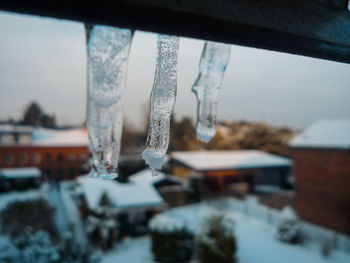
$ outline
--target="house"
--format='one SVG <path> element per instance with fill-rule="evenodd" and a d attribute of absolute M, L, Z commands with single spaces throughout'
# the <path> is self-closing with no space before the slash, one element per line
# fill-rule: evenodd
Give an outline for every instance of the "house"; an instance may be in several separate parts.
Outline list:
<path fill-rule="evenodd" d="M 75 178 L 78 175 L 86 173 L 88 169 L 88 161 L 90 156 L 88 136 L 86 131 L 82 129 L 70 129 L 60 130 L 41 128 L 34 128 L 26 126 L 14 125 L 0 125 L 0 168 L 13 168 L 36 167 L 40 169 L 43 176 L 49 180 L 57 181 Z"/>
<path fill-rule="evenodd" d="M 230 151 L 207 151 L 185 152 L 172 152 L 170 155 L 169 165 L 171 166 L 171 172 L 175 175 L 187 180 L 195 178 L 199 176 L 205 189 L 216 192 L 221 192 L 226 189 L 233 186 L 240 191 L 239 188 L 244 189 L 248 191 L 253 189 L 257 185 L 274 185 L 281 188 L 290 188 L 288 177 L 290 173 L 291 163 L 289 159 L 264 152 L 256 150 L 234 150 Z"/>
<path fill-rule="evenodd" d="M 28 167 L 26 168 L 6 168 L 0 169 L 0 191 L 21 190 L 25 190 L 31 188 L 38 188 L 40 185 L 40 181 L 41 173 L 39 169 L 35 167 Z"/>
<path fill-rule="evenodd" d="M 350 132 L 350 119 L 340 119 L 336 120 L 321 120 L 312 124 L 290 142 L 289 147 L 294 163 L 294 173 L 296 181 L 296 195 L 294 207 L 300 217 L 305 220 L 345 233 L 350 234 Z"/>
<path fill-rule="evenodd" d="M 118 236 L 121 237 L 128 235 L 138 235 L 146 233 L 148 229 L 148 222 L 153 215 L 162 211 L 167 207 L 161 196 L 153 186 L 153 185 L 146 182 L 136 182 L 122 183 L 112 180 L 111 181 L 92 178 L 88 176 L 82 176 L 78 178 L 78 183 L 82 186 L 82 190 L 84 195 L 84 200 L 82 208 L 80 209 L 88 211 L 83 212 L 87 218 L 91 216 L 99 218 L 104 217 L 113 218 L 119 226 L 118 229 Z"/>
<path fill-rule="evenodd" d="M 144 184 L 149 184 L 155 188 L 160 194 L 168 206 L 177 206 L 184 205 L 189 203 L 193 200 L 192 191 L 188 183 L 188 182 L 176 176 L 171 175 L 161 172 L 157 172 L 157 176 L 152 176 L 152 169 L 145 169 L 130 176 L 129 180 L 132 182 Z"/>

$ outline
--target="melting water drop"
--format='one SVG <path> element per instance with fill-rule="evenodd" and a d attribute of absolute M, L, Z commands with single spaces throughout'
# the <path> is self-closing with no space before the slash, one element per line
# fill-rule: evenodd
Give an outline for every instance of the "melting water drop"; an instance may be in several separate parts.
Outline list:
<path fill-rule="evenodd" d="M 93 160 L 92 168 L 90 175 L 97 178 L 112 179 L 117 177 L 118 163 L 120 148 L 120 143 L 123 120 L 123 97 L 129 50 L 132 35 L 131 30 L 105 26 L 95 25 L 86 25 L 87 47 L 87 66 L 88 70 L 87 89 L 87 126 Z"/>
<path fill-rule="evenodd" d="M 197 99 L 197 138 L 204 142 L 208 142 L 213 138 L 216 133 L 217 125 L 217 106 L 219 91 L 222 84 L 223 76 L 229 60 L 230 54 L 230 45 L 212 42 L 207 41 L 204 46 L 199 65 L 199 74 L 192 88 L 192 92 L 196 95 Z"/>
<path fill-rule="evenodd" d="M 177 67 L 179 44 L 179 37 L 173 36 L 158 34 L 157 45 L 158 49 L 157 54 L 155 78 L 151 95 L 151 99 L 149 123 L 149 127 L 146 148 L 142 154 L 143 158 L 153 171 L 153 175 L 155 175 L 155 170 L 161 168 L 168 147 L 170 134 L 170 123 L 171 115 L 175 105 L 177 85 Z"/>

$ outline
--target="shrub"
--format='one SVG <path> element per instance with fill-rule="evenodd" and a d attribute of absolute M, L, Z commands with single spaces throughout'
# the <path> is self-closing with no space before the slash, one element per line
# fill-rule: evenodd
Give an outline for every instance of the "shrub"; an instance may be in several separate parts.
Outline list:
<path fill-rule="evenodd" d="M 301 243 L 303 240 L 302 234 L 301 232 L 299 223 L 298 218 L 293 209 L 289 207 L 285 207 L 281 212 L 281 220 L 278 225 L 277 230 L 277 237 L 280 241 L 293 244 Z"/>
<path fill-rule="evenodd" d="M 234 232 L 234 222 L 229 218 L 221 214 L 211 216 L 204 220 L 202 224 L 201 230 L 198 237 L 198 255 L 201 263 L 232 263 L 236 262 L 235 255 L 237 249 L 235 237 Z"/>
<path fill-rule="evenodd" d="M 54 221 L 54 210 L 43 198 L 38 200 L 24 201 L 11 203 L 4 209 L 0 212 L 1 230 L 2 232 L 11 236 L 12 237 L 16 237 L 24 233 L 29 228 L 34 232 L 38 230 L 42 230 L 50 234 L 51 237 L 53 238 L 57 237 L 57 233 Z"/>
<path fill-rule="evenodd" d="M 57 247 L 53 245 L 49 235 L 43 231 L 39 231 L 33 232 L 27 229 L 23 234 L 14 239 L 14 244 L 16 245 L 20 252 L 21 263 L 56 263 L 60 262 Z"/>
<path fill-rule="evenodd" d="M 293 244 L 297 244 L 302 242 L 302 237 L 298 221 L 293 219 L 289 219 L 291 220 L 283 220 L 278 226 L 277 232 L 278 238 L 280 241 Z"/>
<path fill-rule="evenodd" d="M 194 251 L 194 236 L 191 232 L 187 230 L 185 226 L 181 221 L 170 218 L 164 215 L 160 215 L 152 219 L 150 224 L 151 232 L 152 246 L 152 250 L 154 257 L 157 262 L 186 262 L 190 261 Z"/>
<path fill-rule="evenodd" d="M 19 252 L 17 248 L 13 243 L 11 239 L 7 236 L 0 236 L 0 262 L 3 263 L 20 263 L 20 261 Z"/>

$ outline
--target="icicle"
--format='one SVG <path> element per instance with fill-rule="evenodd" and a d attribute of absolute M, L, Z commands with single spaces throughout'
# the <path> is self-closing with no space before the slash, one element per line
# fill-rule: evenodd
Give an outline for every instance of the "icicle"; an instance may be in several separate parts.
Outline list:
<path fill-rule="evenodd" d="M 123 117 L 123 96 L 130 42 L 132 34 L 130 30 L 98 25 L 86 25 L 87 47 L 87 53 L 88 57 L 87 62 L 88 66 L 87 93 L 87 127 L 89 134 L 90 145 L 92 153 L 93 161 L 92 169 L 90 175 L 97 178 L 112 179 L 117 177 L 118 160 L 119 156 Z"/>
<path fill-rule="evenodd" d="M 170 118 L 175 104 L 177 84 L 177 64 L 179 44 L 179 38 L 175 36 L 163 35 L 159 34 L 157 41 L 158 50 L 157 55 L 155 77 L 151 97 L 150 113 L 148 134 L 146 148 L 142 154 L 143 158 L 153 171 L 153 175 L 155 175 L 155 170 L 161 168 L 169 143 Z"/>
<path fill-rule="evenodd" d="M 218 96 L 224 73 L 228 63 L 230 55 L 230 45 L 212 42 L 207 41 L 204 46 L 199 65 L 199 74 L 192 88 L 192 92 L 196 95 L 197 99 L 197 138 L 204 142 L 208 142 L 213 138 L 216 133 L 217 125 L 216 114 L 217 116 L 217 106 Z"/>

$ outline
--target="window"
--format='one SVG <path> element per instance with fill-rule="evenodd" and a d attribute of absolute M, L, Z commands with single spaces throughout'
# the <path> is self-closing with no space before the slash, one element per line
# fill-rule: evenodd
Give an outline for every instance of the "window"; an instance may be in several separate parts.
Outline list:
<path fill-rule="evenodd" d="M 64 161 L 64 157 L 63 154 L 58 154 L 57 159 L 58 162 L 63 162 Z"/>
<path fill-rule="evenodd" d="M 68 157 L 69 161 L 74 161 L 76 158 L 75 153 L 69 153 Z"/>
<path fill-rule="evenodd" d="M 17 163 L 21 165 L 25 165 L 27 163 L 28 159 L 28 158 L 27 154 L 23 153 L 21 153 L 18 155 L 17 162 Z"/>
<path fill-rule="evenodd" d="M 62 177 L 63 175 L 63 169 L 62 168 L 58 168 L 57 171 L 57 173 L 58 177 Z"/>
<path fill-rule="evenodd" d="M 71 177 L 74 177 L 75 175 L 75 168 L 71 167 L 69 171 Z"/>
<path fill-rule="evenodd" d="M 83 153 L 81 153 L 79 157 L 81 161 L 85 161 L 87 159 L 87 155 L 84 151 Z"/>
<path fill-rule="evenodd" d="M 15 159 L 14 160 L 14 156 L 11 154 L 6 154 L 4 158 L 4 164 L 7 165 L 11 165 L 13 164 Z"/>
<path fill-rule="evenodd" d="M 32 140 L 32 135 L 30 134 L 21 134 L 20 136 L 19 134 L 18 141 L 20 143 L 24 143 L 22 144 L 30 143 Z"/>
<path fill-rule="evenodd" d="M 46 154 L 45 158 L 47 163 L 51 162 L 51 154 Z"/>
<path fill-rule="evenodd" d="M 11 134 L 3 134 L 1 137 L 1 143 L 4 144 L 14 144 L 15 140 L 14 141 L 14 136 Z"/>
<path fill-rule="evenodd" d="M 33 153 L 31 157 L 31 162 L 34 164 L 40 164 L 41 162 L 41 155 L 38 153 Z"/>

